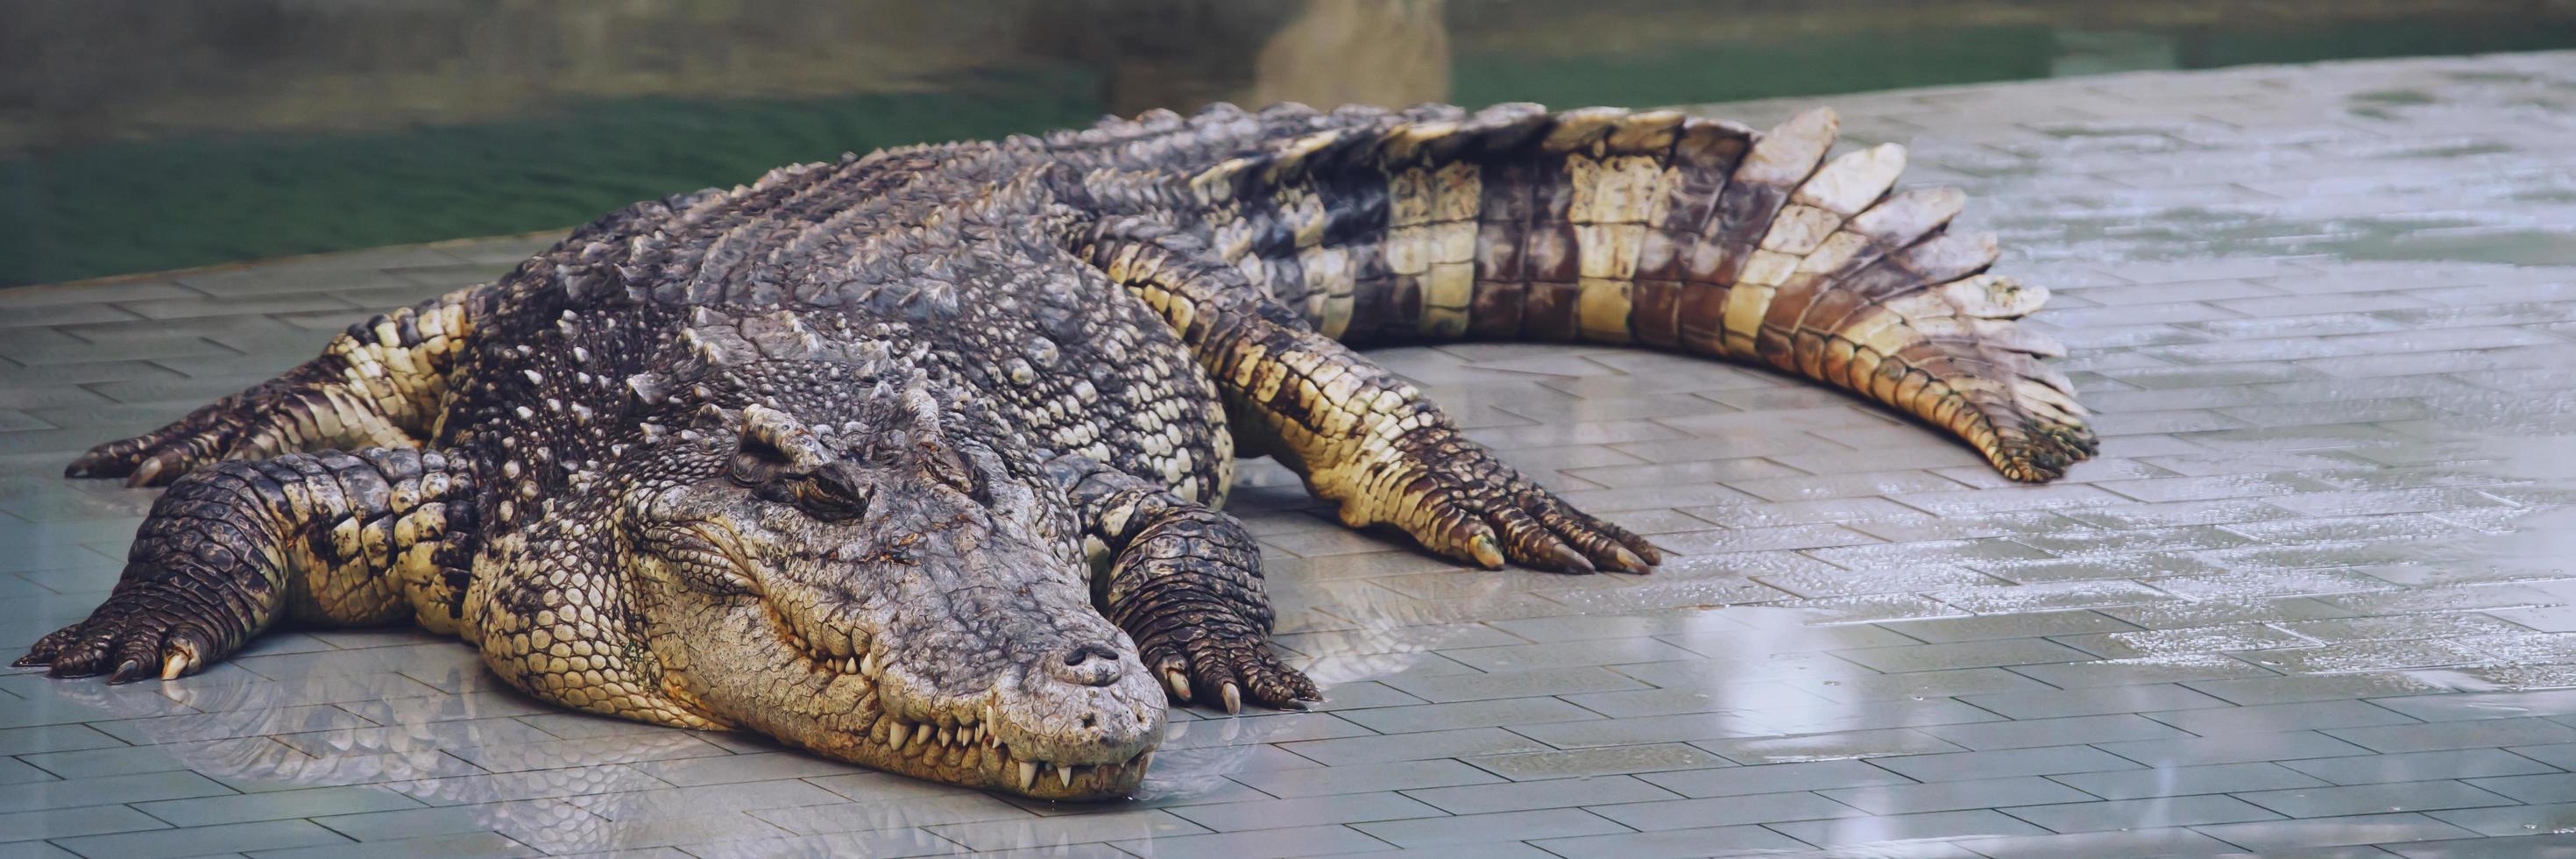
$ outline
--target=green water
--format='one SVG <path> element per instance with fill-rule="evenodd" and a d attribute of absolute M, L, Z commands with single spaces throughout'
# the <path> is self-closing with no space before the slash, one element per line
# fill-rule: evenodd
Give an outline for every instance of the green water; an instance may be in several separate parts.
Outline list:
<path fill-rule="evenodd" d="M 896 74 L 853 75 L 847 86 L 808 83 L 789 93 L 656 86 L 655 80 L 688 81 L 703 44 L 617 52 L 571 65 L 608 84 L 571 86 L 558 68 L 441 67 L 439 56 L 403 57 L 402 97 L 433 106 L 418 115 L 333 93 L 397 63 L 333 37 L 356 22 L 278 17 L 302 6 L 243 2 L 242 29 L 287 33 L 252 60 L 199 61 L 286 67 L 250 82 L 209 75 L 200 99 L 183 71 L 153 81 L 156 101 L 121 96 L 133 57 L 100 59 L 97 69 L 0 90 L 0 113 L 16 143 L 0 141 L 0 284 L 42 283 L 288 255 L 550 229 L 582 222 L 633 200 L 749 180 L 775 165 L 918 141 L 989 137 L 1086 123 L 1102 113 L 1283 91 L 1295 96 L 1302 81 L 1257 57 L 1283 41 L 1300 12 L 1295 2 L 1224 8 L 1180 1 L 1034 7 L 997 2 L 991 9 L 1033 21 L 1002 42 L 979 44 L 950 20 L 923 22 L 919 40 L 876 12 L 854 27 L 886 47 L 852 46 L 857 55 L 937 41 L 938 63 L 906 59 Z M 2111 72 L 2360 57 L 2576 47 L 2576 15 L 2447 8 L 2342 21 L 2328 4 L 2306 22 L 2148 24 L 2103 19 L 2098 7 L 2070 2 L 2053 22 L 2046 3 L 2001 4 L 2004 13 L 1956 25 L 1870 26 L 1867 2 L 1851 2 L 1853 21 L 1809 14 L 1762 31 L 1766 18 L 1726 15 L 1728 7 L 1776 11 L 1780 3 L 1633 3 L 1637 11 L 1587 21 L 1583 36 L 1553 39 L 1546 9 L 1501 0 L 1395 0 L 1390 15 L 1432 16 L 1432 29 L 1348 47 L 1355 62 L 1437 50 L 1427 68 L 1396 73 L 1388 100 L 1442 99 L 1472 106 L 1502 101 L 1647 106 Z M 727 42 L 711 72 L 760 82 L 763 39 L 815 50 L 778 11 L 729 3 L 681 3 L 686 24 Z M 1118 40 L 1083 30 L 1090 9 L 1149 6 L 1156 28 Z M 469 46 L 507 36 L 463 13 L 401 23 Z M 566 34 L 619 26 L 612 12 L 590 11 L 562 26 Z M 19 9 L 0 10 L 0 54 L 29 33 L 6 28 Z M 125 45 L 139 57 L 173 48 Z"/>

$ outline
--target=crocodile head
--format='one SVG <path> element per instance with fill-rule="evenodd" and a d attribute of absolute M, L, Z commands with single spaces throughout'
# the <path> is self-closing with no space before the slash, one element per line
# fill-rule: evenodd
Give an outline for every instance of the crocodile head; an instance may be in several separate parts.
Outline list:
<path fill-rule="evenodd" d="M 1164 722 L 1164 694 L 1141 664 L 1132 640 L 1093 609 L 1071 508 L 1027 449 L 964 401 L 944 397 L 919 378 L 893 385 L 848 377 L 840 366 L 774 364 L 723 373 L 724 384 L 697 384 L 662 411 L 687 428 L 650 432 L 624 503 L 639 624 L 672 699 L 714 721 L 760 732 L 828 756 L 925 779 L 1049 798 L 1098 798 L 1126 794 L 1140 782 Z"/>

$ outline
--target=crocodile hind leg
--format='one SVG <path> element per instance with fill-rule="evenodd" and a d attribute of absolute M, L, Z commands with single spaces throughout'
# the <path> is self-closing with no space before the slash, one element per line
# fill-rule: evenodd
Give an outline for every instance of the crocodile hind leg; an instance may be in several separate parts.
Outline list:
<path fill-rule="evenodd" d="M 405 448 L 291 454 L 264 460 L 220 462 L 182 477 L 157 501 L 139 531 L 121 578 L 108 599 L 85 619 L 41 638 L 15 665 L 47 665 L 55 678 L 110 674 L 109 683 L 121 683 L 156 675 L 168 680 L 198 671 L 229 655 L 281 617 L 340 625 L 385 623 L 409 616 L 436 630 L 453 630 L 470 562 L 473 511 L 471 470 L 458 460 Z"/>
<path fill-rule="evenodd" d="M 335 337 L 321 356 L 238 394 L 221 399 L 153 432 L 99 445 L 69 464 L 67 477 L 123 477 L 134 486 L 166 485 L 192 470 L 218 460 L 258 458 L 289 452 L 374 447 L 417 447 L 433 433 L 446 383 L 445 370 L 462 348 L 489 290 L 477 286 L 370 319 Z"/>
<path fill-rule="evenodd" d="M 1537 568 L 1583 573 L 1603 569 L 1644 572 L 1660 560 L 1660 552 L 1643 538 L 1573 508 L 1481 445 L 1464 438 L 1457 426 L 1411 384 L 1308 326 L 1304 320 L 1250 286 L 1240 270 L 1213 254 L 1194 236 L 1145 217 L 1106 219 L 1077 241 L 1077 253 L 1138 295 L 1180 331 L 1225 398 L 1240 450 L 1269 452 L 1303 476 L 1311 492 L 1339 503 L 1341 520 L 1354 528 L 1382 523 L 1400 528 L 1430 549 L 1489 567 L 1511 562 Z"/>
<path fill-rule="evenodd" d="M 1258 544 L 1235 518 L 1127 474 L 1069 455 L 1050 463 L 1049 470 L 1073 492 L 1093 560 L 1095 600 L 1104 614 L 1137 641 L 1141 661 L 1161 679 L 1174 700 L 1215 705 L 1238 714 L 1244 701 L 1280 708 L 1298 708 L 1321 697 L 1311 679 L 1281 662 L 1268 643 L 1274 617 L 1260 571 Z"/>

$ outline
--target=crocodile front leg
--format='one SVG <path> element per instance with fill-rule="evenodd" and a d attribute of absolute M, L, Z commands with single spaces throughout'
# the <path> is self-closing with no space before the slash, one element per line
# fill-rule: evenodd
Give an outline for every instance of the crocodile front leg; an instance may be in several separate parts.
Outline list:
<path fill-rule="evenodd" d="M 1146 219 L 1122 218 L 1103 222 L 1079 248 L 1083 256 L 1135 292 L 1180 331 L 1225 396 L 1241 450 L 1269 452 L 1302 475 L 1312 493 L 1339 502 L 1341 520 L 1354 528 L 1383 523 L 1402 529 L 1430 549 L 1493 569 L 1509 561 L 1536 568 L 1584 573 L 1604 569 L 1644 573 L 1662 558 L 1657 548 L 1641 537 L 1575 509 L 1481 445 L 1463 437 L 1454 423 L 1410 383 L 1314 330 L 1287 308 L 1269 299 L 1193 237 Z"/>
<path fill-rule="evenodd" d="M 1315 684 L 1301 672 L 1282 663 L 1267 643 L 1274 617 L 1260 572 L 1258 546 L 1237 519 L 1154 485 L 1070 455 L 1050 464 L 1059 480 L 1072 488 L 1094 561 L 1093 592 L 1102 613 L 1136 640 L 1142 663 L 1161 677 L 1174 700 L 1219 705 L 1228 713 L 1239 713 L 1245 698 L 1271 707 L 1303 709 L 1303 702 L 1321 700 Z"/>
<path fill-rule="evenodd" d="M 282 616 L 333 624 L 384 624 L 409 613 L 434 630 L 453 630 L 470 556 L 473 511 L 471 471 L 458 459 L 404 448 L 288 455 L 266 460 L 220 462 L 183 477 L 158 500 L 138 532 L 121 579 L 105 602 L 84 619 L 40 639 L 16 666 L 47 665 L 55 678 L 108 674 L 112 684 L 156 674 L 167 680 L 193 673 L 232 653 Z"/>

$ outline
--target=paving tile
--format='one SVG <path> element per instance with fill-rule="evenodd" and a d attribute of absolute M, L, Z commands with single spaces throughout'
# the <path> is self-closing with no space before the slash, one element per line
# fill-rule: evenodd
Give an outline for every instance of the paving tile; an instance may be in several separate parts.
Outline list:
<path fill-rule="evenodd" d="M 1545 743 L 1494 727 L 1391 736 L 1365 736 L 1282 743 L 1281 748 L 1324 764 L 1337 766 L 1357 764 L 1423 760 L 1464 756 L 1543 751 L 1549 749 Z"/>
<path fill-rule="evenodd" d="M 1588 805 L 1590 811 L 1638 830 L 1668 830 L 1854 816 L 1860 816 L 1867 812 L 1811 792 L 1780 793 Z"/>
<path fill-rule="evenodd" d="M 2412 696 L 2377 699 L 2374 704 L 2426 721 L 2445 721 L 2471 719 L 2493 719 L 2561 715 L 2576 715 L 2576 690 L 2548 690 L 2546 691 Z"/>
<path fill-rule="evenodd" d="M 1923 732 L 1972 750 L 1985 750 L 2176 738 L 2192 736 L 2182 730 L 2135 714 L 2112 714 L 1925 727 Z"/>
<path fill-rule="evenodd" d="M 2274 671 L 2246 660 L 2219 654 L 2184 654 L 2044 665 L 2014 666 L 2014 672 L 2067 689 L 2090 689 L 2103 687 L 2182 683 L 2220 679 L 2240 679 L 2276 676 Z"/>
<path fill-rule="evenodd" d="M 136 859 L 202 855 L 210 853 L 346 844 L 347 838 L 306 820 L 274 820 L 268 821 L 201 826 L 178 829 L 80 836 L 57 841 L 67 849 L 86 855 L 132 857 Z"/>
<path fill-rule="evenodd" d="M 551 826 L 601 827 L 607 822 L 563 800 L 546 799 L 353 813 L 318 817 L 313 821 L 350 838 L 366 842 L 412 839 L 431 836 L 494 831 L 531 822 Z"/>
<path fill-rule="evenodd" d="M 1701 798 L 1911 783 L 1910 779 L 1857 760 L 1802 762 L 1663 773 L 1640 774 L 1637 778 L 1687 797 Z"/>
<path fill-rule="evenodd" d="M 2281 819 L 2284 815 L 2233 797 L 2211 794 L 2173 796 L 2001 808 L 2003 812 L 2056 832 L 2067 833 L 2192 826 Z"/>
<path fill-rule="evenodd" d="M 1361 793 L 1197 805 L 1169 809 L 1169 813 L 1207 829 L 1220 832 L 1329 825 L 1435 816 L 1458 813 L 1457 809 L 1417 794 L 1413 796 L 1393 793 Z M 1501 803 L 1512 810 L 1564 806 L 1559 797 L 1549 796 L 1547 801 L 1528 804 Z M 1435 790 L 1458 790 L 1470 788 L 1444 788 Z"/>
<path fill-rule="evenodd" d="M 1990 810 L 1970 810 L 1887 816 L 1857 817 L 1769 824 L 1769 828 L 1808 843 L 1826 847 L 1846 847 L 1887 842 L 2047 834 L 2045 830 Z"/>
<path fill-rule="evenodd" d="M 1711 752 L 1680 743 L 1665 743 L 1559 751 L 1483 756 L 1467 759 L 1475 766 L 1515 781 L 1568 777 L 1584 777 L 1725 766 L 1730 761 Z"/>
<path fill-rule="evenodd" d="M 2013 777 L 1930 782 L 1922 784 L 1891 785 L 1818 791 L 1825 797 L 1872 814 L 1899 814 L 2091 800 L 2093 796 L 2053 781 L 2035 777 Z"/>
<path fill-rule="evenodd" d="M 2090 654 L 2048 641 L 2037 639 L 2006 639 L 2002 640 L 1859 649 L 1838 653 L 1841 657 L 1877 671 L 1898 672 L 2060 663 L 2086 659 Z"/>
<path fill-rule="evenodd" d="M 2359 726 L 2417 725 L 2411 718 L 2361 701 L 2318 701 L 2286 704 L 2197 709 L 2145 714 L 2150 718 L 2204 736 L 2274 733 L 2284 731 L 2347 728 Z"/>
<path fill-rule="evenodd" d="M 2291 817 L 2325 817 L 2411 811 L 2419 811 L 2513 804 L 2513 799 L 2456 781 L 2430 781 L 2289 789 L 2239 793 L 2237 797 Z"/>
<path fill-rule="evenodd" d="M 1185 859 L 1196 856 L 1211 859 L 1262 859 L 1371 852 L 1386 849 L 1386 843 L 1344 826 L 1310 826 L 1194 835 L 1164 835 L 1144 840 L 1111 842 L 1110 846 L 1138 855 Z"/>
<path fill-rule="evenodd" d="M 2021 775 L 2048 775 L 2105 771 L 2137 768 L 2137 763 L 2087 746 L 2051 747 L 1951 753 L 1874 759 L 1871 764 L 1914 779 L 1928 781 L 1954 781 L 1967 778 L 1997 778 Z"/>
<path fill-rule="evenodd" d="M 1783 853 L 1802 850 L 1807 847 L 1805 843 L 1760 826 L 1725 826 L 1660 832 L 1621 833 L 1565 838 L 1538 839 L 1530 842 L 1551 854 L 1572 859 L 1664 859 L 1679 859 L 1715 855 L 1766 853 Z"/>
<path fill-rule="evenodd" d="M 2184 685 L 2194 690 L 2241 705 L 2255 705 L 2309 701 L 2327 701 L 2354 698 L 2378 698 L 2383 695 L 2441 691 L 2441 686 L 2408 673 L 2365 673 L 2187 681 Z M 2388 708 L 2405 714 L 2405 709 Z M 2417 719 L 2424 716 L 2407 713 Z"/>
<path fill-rule="evenodd" d="M 1400 847 L 1413 848 L 1572 837 L 1624 831 L 1621 825 L 1579 809 L 1554 809 L 1539 811 L 1502 813 L 1353 824 L 1353 828 Z"/>
<path fill-rule="evenodd" d="M 2322 733 L 2302 731 L 2264 734 L 2242 734 L 2186 739 L 2140 741 L 2102 744 L 2098 748 L 2152 766 L 2164 767 L 2263 761 L 2282 761 L 2370 754 L 2370 750 Z"/>
<path fill-rule="evenodd" d="M 2194 827 L 2199 832 L 2259 852 L 2353 844 L 2379 844 L 2467 837 L 2472 831 L 2415 812 L 2341 817 L 2222 824 Z"/>
<path fill-rule="evenodd" d="M 2563 803 L 2463 809 L 2435 812 L 2430 815 L 2447 823 L 2489 836 L 2520 836 L 2532 833 L 2564 833 L 2576 826 L 2576 804 Z M 2531 852 L 2517 855 L 2536 855 Z"/>
<path fill-rule="evenodd" d="M 1718 754 L 1736 763 L 1751 766 L 1963 751 L 1962 747 L 1915 729 L 1883 729 L 1780 737 L 1759 737 L 1739 739 L 1698 741 L 1692 745 Z"/>
<path fill-rule="evenodd" d="M 1996 859 L 2079 856 L 2100 859 L 2178 855 L 2212 855 L 2230 851 L 2228 844 L 2187 829 L 2165 828 L 2061 834 L 1962 839 L 1950 843 Z"/>
<path fill-rule="evenodd" d="M 1446 675 L 1400 678 L 1388 681 L 1387 685 L 1428 702 L 1442 703 L 1649 688 L 1644 684 L 1605 668 L 1586 666 L 1574 668 L 1527 672 Z"/>
<path fill-rule="evenodd" d="M 503 859 L 543 855 L 534 848 L 494 832 L 480 832 L 432 836 L 422 838 L 362 843 L 324 843 L 311 846 L 247 851 L 254 859 L 405 859 L 422 856 L 453 857 L 457 859 Z"/>
<path fill-rule="evenodd" d="M 1470 784 L 1484 784 L 1502 781 L 1502 777 L 1456 760 L 1434 759 L 1324 767 L 1306 767 L 1231 774 L 1229 778 L 1275 796 L 1298 797 L 1442 787 Z"/>
<path fill-rule="evenodd" d="M 173 771 L 74 779 L 16 785 L 0 793 L 0 813 L 222 795 L 234 793 L 230 789 L 193 772 Z"/>
<path fill-rule="evenodd" d="M 2576 728 L 2539 718 L 2523 718 L 2448 722 L 2366 728 L 2350 728 L 2327 731 L 2339 739 L 2386 753 L 2546 744 L 2576 741 Z"/>
<path fill-rule="evenodd" d="M 89 806 L 0 814 L 0 841 L 64 838 L 98 834 L 169 828 L 170 824 L 128 807 L 119 805 L 93 805 Z"/>
<path fill-rule="evenodd" d="M 1342 717 L 1379 733 L 1396 734 L 1601 719 L 1599 714 L 1555 698 L 1535 697 L 1377 708 L 1343 713 Z"/>
<path fill-rule="evenodd" d="M 2182 707 L 2226 707 L 2227 702 L 2177 685 L 2166 683 L 2070 689 L 2008 694 L 1963 696 L 1962 701 L 2014 719 L 2030 719 L 2135 713 L 2141 711 L 2159 711 Z"/>
<path fill-rule="evenodd" d="M 420 807 L 420 803 L 397 792 L 377 786 L 342 786 L 134 803 L 133 807 L 180 827 L 199 827 L 217 824 L 314 817 Z"/>
<path fill-rule="evenodd" d="M 2399 753 L 2283 762 L 2284 766 L 2335 784 L 2363 784 L 2473 778 L 2472 784 L 2521 799 L 2531 800 L 2511 790 L 2500 790 L 2485 780 L 2511 781 L 2500 777 L 2533 776 L 2555 779 L 2566 775 L 2552 766 L 2501 749 L 2473 748 Z M 2576 799 L 2576 778 L 2570 778 L 2568 799 Z"/>
<path fill-rule="evenodd" d="M 1603 777 L 1430 788 L 1407 791 L 1406 795 L 1450 813 L 1464 815 L 1609 803 L 1624 803 L 1677 798 L 1675 792 L 1629 777 Z"/>

